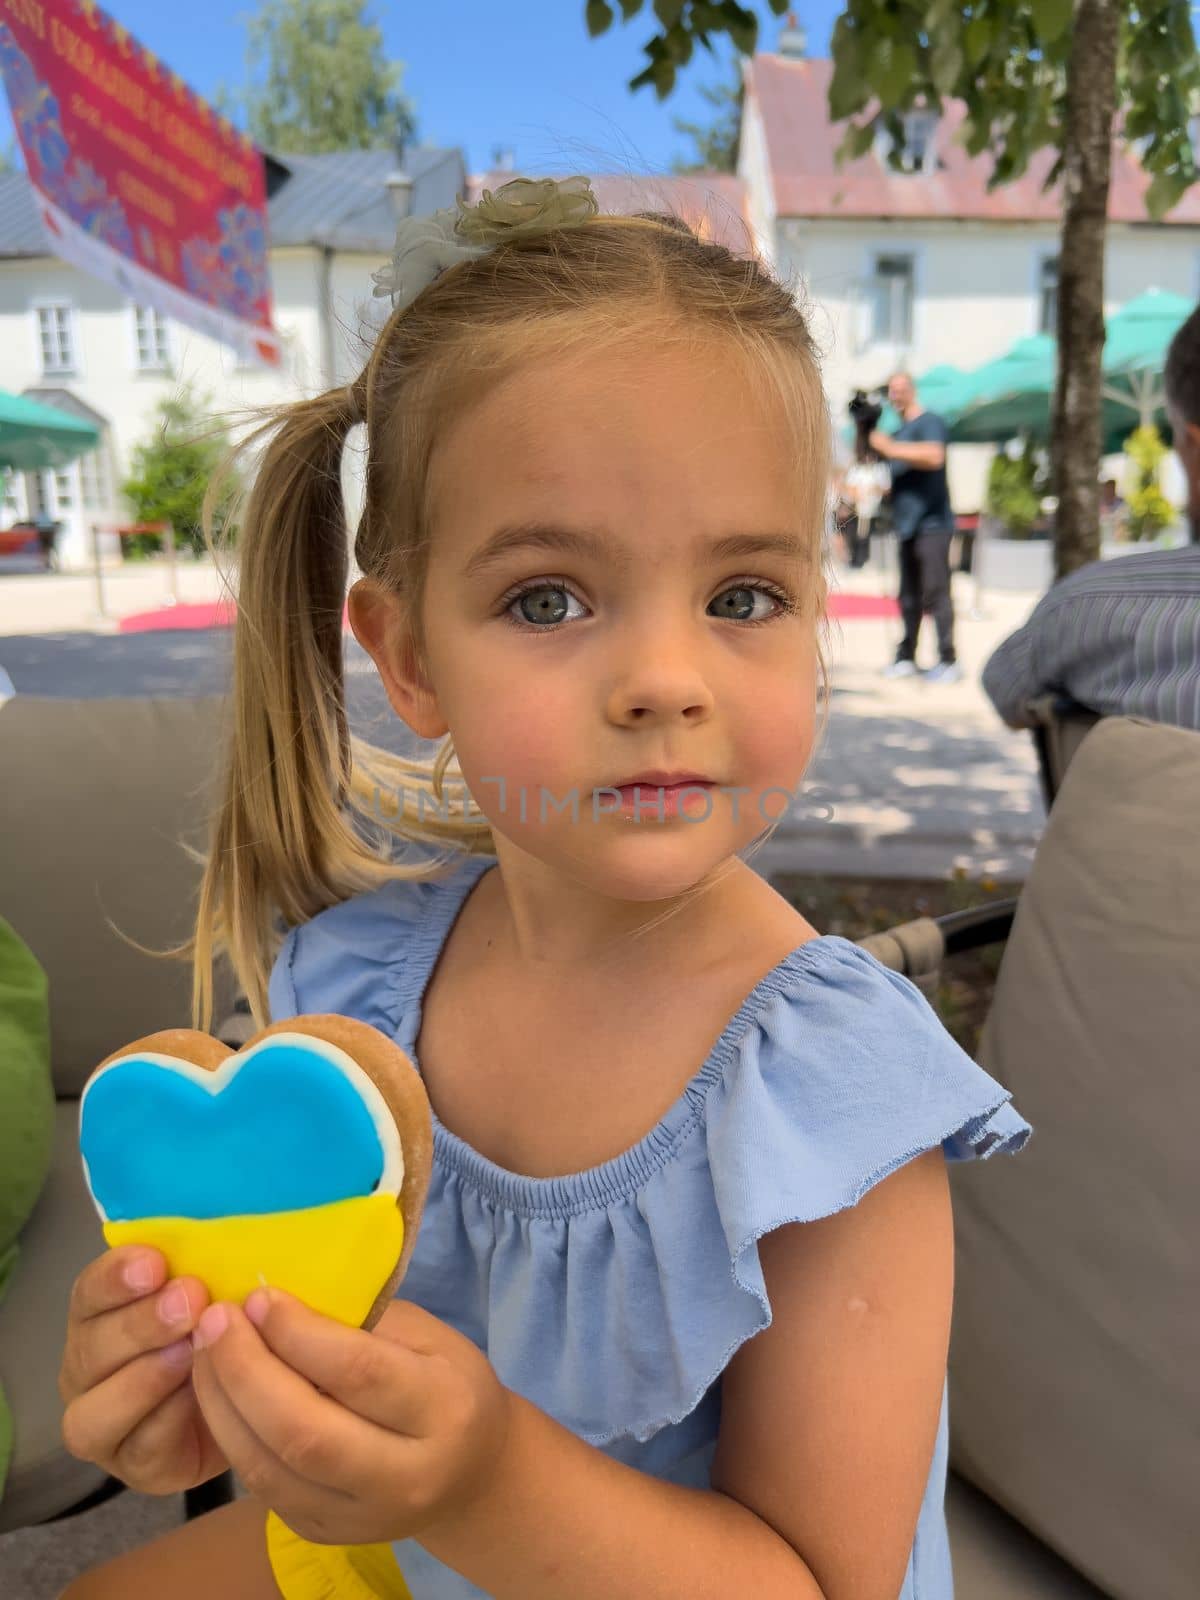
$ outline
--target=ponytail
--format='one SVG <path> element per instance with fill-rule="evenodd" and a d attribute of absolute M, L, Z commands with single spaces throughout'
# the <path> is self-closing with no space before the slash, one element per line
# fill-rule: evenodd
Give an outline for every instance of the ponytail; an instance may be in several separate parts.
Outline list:
<path fill-rule="evenodd" d="M 358 418 L 353 390 L 339 389 L 288 406 L 232 451 L 205 496 L 205 523 L 211 543 L 211 512 L 237 457 L 270 434 L 240 519 L 236 548 L 238 579 L 232 704 L 223 781 L 213 822 L 192 945 L 194 1026 L 212 1027 L 214 957 L 227 954 L 259 1027 L 267 1021 L 267 987 L 278 934 L 277 915 L 289 926 L 389 877 L 429 877 L 429 867 L 397 865 L 365 840 L 348 815 L 354 809 L 384 825 L 384 831 L 482 850 L 491 849 L 490 829 L 454 819 L 413 822 L 408 787 L 440 795 L 449 750 L 440 753 L 432 786 L 427 765 L 398 759 L 350 737 L 346 712 L 342 629 L 350 557 L 339 467 L 345 439 Z M 382 815 L 377 776 L 406 780 L 391 820 Z"/>

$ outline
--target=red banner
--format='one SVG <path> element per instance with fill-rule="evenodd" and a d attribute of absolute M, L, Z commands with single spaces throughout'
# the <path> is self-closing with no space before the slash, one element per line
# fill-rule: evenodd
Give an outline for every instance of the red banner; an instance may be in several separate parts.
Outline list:
<path fill-rule="evenodd" d="M 52 252 L 187 325 L 235 347 L 242 359 L 278 365 L 281 348 L 271 320 L 264 163 L 256 147 L 90 0 L 0 0 L 0 72 Z"/>

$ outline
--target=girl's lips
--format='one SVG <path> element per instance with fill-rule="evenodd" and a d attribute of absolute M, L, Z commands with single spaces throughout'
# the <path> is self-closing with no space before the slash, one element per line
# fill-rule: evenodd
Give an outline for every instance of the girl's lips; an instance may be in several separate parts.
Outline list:
<path fill-rule="evenodd" d="M 621 796 L 621 812 L 628 811 L 655 816 L 661 811 L 662 816 L 674 816 L 679 814 L 681 798 L 703 790 L 710 790 L 715 786 L 710 780 L 690 780 L 679 784 L 669 785 L 655 785 L 644 783 L 621 786 L 616 790 Z"/>
<path fill-rule="evenodd" d="M 640 782 L 619 786 L 618 793 L 632 793 L 638 790 L 655 793 L 661 788 L 664 793 L 692 788 L 710 788 L 714 785 L 711 780 L 694 779 L 671 784 L 656 784 L 645 782 Z"/>

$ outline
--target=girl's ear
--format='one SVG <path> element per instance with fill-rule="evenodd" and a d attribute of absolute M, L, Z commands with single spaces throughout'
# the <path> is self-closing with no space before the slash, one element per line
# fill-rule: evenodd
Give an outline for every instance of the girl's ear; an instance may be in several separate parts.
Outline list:
<path fill-rule="evenodd" d="M 439 707 L 436 694 L 421 672 L 412 635 L 402 620 L 399 599 L 370 579 L 363 578 L 353 583 L 348 596 L 348 616 L 355 638 L 373 660 L 392 708 L 413 732 L 423 739 L 438 739 L 449 731 L 449 726 Z"/>

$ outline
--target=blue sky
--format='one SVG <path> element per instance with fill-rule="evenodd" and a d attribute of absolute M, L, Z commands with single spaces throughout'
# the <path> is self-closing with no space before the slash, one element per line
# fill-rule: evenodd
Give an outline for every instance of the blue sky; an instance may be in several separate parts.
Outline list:
<path fill-rule="evenodd" d="M 463 147 L 469 171 L 488 167 L 496 145 L 513 150 L 517 170 L 668 171 L 673 156 L 689 152 L 689 142 L 673 129 L 673 116 L 702 121 L 709 111 L 697 88 L 725 77 L 731 52 L 727 44 L 718 60 L 698 49 L 667 103 L 660 105 L 649 86 L 631 94 L 625 85 L 644 65 L 642 49 L 655 30 L 652 7 L 624 26 L 618 19 L 606 35 L 592 41 L 586 33 L 582 0 L 370 0 L 368 12 L 382 23 L 389 54 L 405 64 L 403 87 L 416 104 L 421 141 Z M 254 8 L 244 0 L 207 0 L 199 7 L 162 0 L 103 0 L 106 9 L 200 93 L 211 96 L 222 81 L 241 82 L 245 34 L 240 18 Z M 813 54 L 825 54 L 838 0 L 812 0 L 795 8 Z M 758 4 L 761 47 L 773 48 L 780 25 L 765 3 Z"/>

